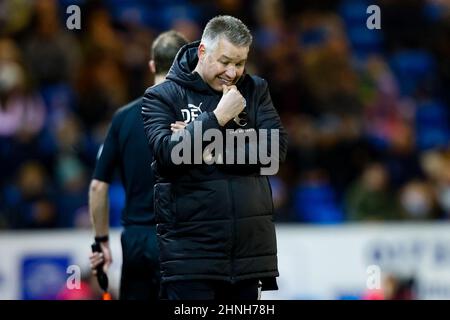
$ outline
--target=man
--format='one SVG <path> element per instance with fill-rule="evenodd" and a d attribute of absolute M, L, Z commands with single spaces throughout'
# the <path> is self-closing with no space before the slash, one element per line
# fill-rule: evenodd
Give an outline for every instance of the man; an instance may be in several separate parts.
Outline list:
<path fill-rule="evenodd" d="M 99 264 L 104 263 L 104 270 L 107 271 L 112 259 L 108 238 L 109 226 L 108 189 L 116 168 L 120 169 L 120 176 L 126 192 L 126 206 L 122 211 L 121 222 L 124 227 L 121 237 L 123 262 L 120 289 L 120 299 L 131 300 L 156 300 L 159 294 L 159 277 L 158 251 L 156 241 L 156 230 L 153 209 L 153 191 L 154 179 L 151 169 L 152 155 L 147 145 L 143 128 L 141 113 L 142 97 L 117 110 L 103 146 L 99 154 L 90 187 L 89 196 L 89 206 L 91 218 L 97 241 L 101 243 L 102 253 L 93 253 L 90 258 L 92 271 L 96 273 L 95 269 Z M 149 64 L 150 71 L 155 75 L 155 83 L 161 83 L 170 67 L 177 52 L 187 41 L 182 35 L 174 31 L 170 31 L 160 35 L 153 43 L 151 57 Z"/>
<path fill-rule="evenodd" d="M 252 38 L 248 28 L 239 20 L 230 16 L 218 16 L 209 21 L 204 30 L 201 41 L 186 45 L 179 52 L 167 76 L 167 81 L 146 90 L 143 101 L 142 110 L 145 132 L 155 157 L 153 166 L 158 179 L 154 190 L 163 295 L 170 299 L 244 299 L 257 300 L 260 284 L 263 290 L 277 290 L 276 277 L 278 276 L 276 239 L 273 221 L 273 206 L 270 186 L 266 176 L 261 175 L 263 162 L 239 164 L 218 161 L 210 165 L 206 161 L 229 152 L 228 148 L 214 153 L 195 138 L 196 132 L 205 133 L 213 129 L 225 135 L 240 135 L 265 129 L 278 132 L 279 139 L 261 138 L 258 144 L 279 145 L 279 156 L 276 161 L 284 160 L 287 147 L 287 137 L 270 97 L 267 82 L 259 77 L 246 75 L 245 66 Z M 191 159 L 199 156 L 198 152 L 182 151 L 185 162 L 174 161 L 181 143 L 188 147 L 201 144 L 200 157 L 204 157 L 201 165 Z M 182 120 L 188 125 L 173 137 L 171 130 L 176 122 Z M 234 150 L 245 151 L 245 160 L 251 156 L 251 142 Z"/>

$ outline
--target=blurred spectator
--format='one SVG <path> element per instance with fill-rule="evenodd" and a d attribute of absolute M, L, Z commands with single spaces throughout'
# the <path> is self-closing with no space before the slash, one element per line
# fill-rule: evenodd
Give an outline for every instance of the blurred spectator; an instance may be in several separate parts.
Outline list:
<path fill-rule="evenodd" d="M 400 190 L 400 202 L 402 209 L 403 218 L 410 220 L 429 220 L 439 218 L 439 210 L 436 202 L 436 198 L 431 185 L 424 181 L 410 181 Z"/>
<path fill-rule="evenodd" d="M 395 196 L 389 188 L 389 174 L 384 166 L 379 163 L 374 163 L 367 166 L 364 170 L 360 178 L 349 189 L 346 197 L 346 201 L 348 216 L 349 220 L 356 221 L 378 221 L 398 219 L 400 218 L 399 212 Z"/>
<path fill-rule="evenodd" d="M 301 16 L 303 35 L 312 34 L 312 40 L 307 41 L 308 38 L 304 38 L 303 53 L 302 53 L 304 73 L 306 84 L 310 89 L 317 104 L 318 112 L 353 113 L 360 113 L 361 105 L 357 95 L 358 81 L 358 77 L 351 65 L 349 44 L 340 17 L 334 14 L 315 14 L 309 13 Z"/>
<path fill-rule="evenodd" d="M 0 157 L 2 165 L 0 168 L 0 187 L 11 179 L 17 171 L 19 166 L 24 162 L 32 159 L 36 159 L 51 165 L 52 153 L 51 146 L 43 145 L 49 137 L 45 127 L 45 122 L 47 115 L 45 106 L 41 97 L 34 89 L 30 81 L 29 74 L 24 66 L 20 50 L 15 44 L 12 39 L 6 38 L 0 38 Z"/>
<path fill-rule="evenodd" d="M 79 288 L 75 288 L 69 289 L 65 283 L 63 287 L 59 292 L 56 297 L 57 300 L 101 300 L 102 294 L 101 290 L 98 285 L 96 277 L 91 274 L 92 273 L 86 270 L 81 272 L 82 275 L 84 275 L 81 279 L 79 284 Z"/>
<path fill-rule="evenodd" d="M 58 1 L 54 0 L 42 0 L 40 1 L 34 1 L 34 8 L 33 33 L 26 39 L 24 44 L 26 59 L 33 76 L 33 80 L 42 85 L 57 83 L 74 80 L 76 73 L 80 66 L 81 54 L 79 44 L 71 33 L 60 22 L 58 14 Z"/>
<path fill-rule="evenodd" d="M 43 127 L 46 115 L 42 99 L 31 87 L 29 81 L 29 76 L 26 72 L 19 49 L 11 39 L 5 38 L 0 39 L 0 136 L 4 136 L 9 137 L 17 135 L 33 135 L 39 132 Z"/>
<path fill-rule="evenodd" d="M 15 0 L 13 1 L 1 1 L 0 4 L 0 36 L 18 33 L 26 27 L 33 13 L 33 2 L 26 0 Z"/>
<path fill-rule="evenodd" d="M 145 83 L 153 83 L 153 79 L 149 78 L 154 76 L 145 70 L 148 69 L 147 65 L 150 58 L 149 55 L 149 47 L 152 42 L 154 35 L 148 30 L 138 25 L 130 25 L 124 37 L 127 44 L 127 49 L 124 53 L 123 59 L 125 68 L 130 76 L 128 78 L 128 89 L 130 97 L 138 97 L 146 90 Z"/>
<path fill-rule="evenodd" d="M 93 129 L 95 126 L 107 121 L 119 106 L 124 104 L 128 98 L 126 90 L 126 80 L 124 77 L 123 66 L 110 54 L 95 52 L 92 56 L 88 56 L 89 59 L 83 67 L 80 75 L 78 91 L 79 93 L 79 100 L 78 113 L 87 129 Z"/>
<path fill-rule="evenodd" d="M 118 31 L 113 27 L 113 23 L 110 12 L 97 1 L 93 1 L 94 5 L 86 8 L 88 13 L 86 25 L 86 32 L 82 33 L 84 37 L 83 42 L 83 46 L 84 50 L 88 56 L 95 52 L 99 52 L 102 54 L 109 54 L 115 60 L 120 61 L 122 56 L 125 44 L 121 40 Z"/>
<path fill-rule="evenodd" d="M 57 138 L 59 153 L 56 163 L 55 170 L 55 175 L 58 191 L 59 223 L 61 227 L 74 227 L 77 221 L 84 227 L 89 226 L 89 219 L 83 224 L 83 217 L 77 217 L 78 214 L 88 218 L 87 205 L 87 195 L 86 190 L 88 182 L 87 170 L 81 159 L 83 150 L 83 135 L 79 124 L 76 118 L 71 117 L 66 119 L 58 126 Z"/>
<path fill-rule="evenodd" d="M 442 151 L 433 150 L 422 155 L 421 162 L 423 168 L 433 185 L 434 193 L 438 204 L 446 219 L 450 219 L 450 150 Z"/>
<path fill-rule="evenodd" d="M 404 277 L 397 275 L 394 273 L 388 273 L 382 277 L 381 289 L 376 289 L 368 290 L 363 294 L 362 299 L 365 300 L 415 300 L 417 297 L 417 293 L 416 282 L 414 277 Z"/>
<path fill-rule="evenodd" d="M 56 209 L 54 205 L 54 194 L 49 185 L 48 181 L 48 177 L 42 165 L 36 162 L 28 162 L 21 166 L 18 172 L 16 183 L 6 188 L 4 197 L 8 228 L 52 228 L 57 226 L 57 216 Z"/>
<path fill-rule="evenodd" d="M 255 69 L 272 83 L 271 90 L 272 99 L 278 101 L 277 108 L 280 114 L 287 113 L 291 114 L 304 113 L 314 113 L 312 102 L 312 96 L 309 89 L 304 83 L 305 81 L 302 76 L 301 48 L 298 39 L 298 35 L 294 21 L 290 21 L 284 17 L 287 15 L 284 8 L 285 2 L 277 0 L 271 1 L 257 1 L 254 7 L 255 18 L 259 25 L 255 29 L 255 50 L 251 55 L 250 62 L 255 63 L 249 65 L 248 69 Z"/>

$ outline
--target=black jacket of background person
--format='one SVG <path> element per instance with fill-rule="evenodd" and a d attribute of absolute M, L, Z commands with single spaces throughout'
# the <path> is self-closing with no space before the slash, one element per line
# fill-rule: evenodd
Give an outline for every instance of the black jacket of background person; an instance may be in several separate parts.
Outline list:
<path fill-rule="evenodd" d="M 187 164 L 175 165 L 171 160 L 171 152 L 176 142 L 171 141 L 170 124 L 176 121 L 185 121 L 189 124 L 184 128 L 194 135 L 192 111 L 200 107 L 196 121 L 202 121 L 203 132 L 210 128 L 221 129 L 213 112 L 223 95 L 215 91 L 204 82 L 198 73 L 192 73 L 198 60 L 197 53 L 198 41 L 182 47 L 176 57 L 165 82 L 147 89 L 143 101 L 142 112 L 145 132 L 155 158 L 154 168 L 158 182 L 155 186 L 155 210 L 160 251 L 160 263 L 162 282 L 181 280 L 224 280 L 232 283 L 246 279 L 261 279 L 264 290 L 277 289 L 275 279 L 278 275 L 276 238 L 273 220 L 273 206 L 271 190 L 267 176 L 260 176 L 259 166 L 231 165 L 191 165 Z M 244 75 L 236 85 L 246 100 L 248 123 L 243 129 L 280 129 L 279 154 L 281 162 L 285 158 L 287 146 L 287 136 L 270 98 L 267 82 L 259 77 Z M 239 128 L 234 121 L 230 121 L 225 128 Z"/>
<path fill-rule="evenodd" d="M 126 202 L 121 217 L 121 224 L 124 226 L 135 225 L 155 225 L 155 221 L 152 189 L 154 184 L 154 177 L 151 168 L 151 163 L 153 159 L 151 151 L 148 147 L 144 132 L 141 113 L 141 108 L 142 98 L 139 98 L 118 110 L 114 116 L 106 138 L 97 160 L 93 178 L 110 184 L 118 167 L 126 195 Z"/>

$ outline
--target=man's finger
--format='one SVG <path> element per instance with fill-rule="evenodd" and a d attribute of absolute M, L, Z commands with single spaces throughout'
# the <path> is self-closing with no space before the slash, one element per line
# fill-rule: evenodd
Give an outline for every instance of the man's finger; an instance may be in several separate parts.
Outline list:
<path fill-rule="evenodd" d="M 94 269 L 99 265 L 104 262 L 104 258 L 101 256 L 97 256 L 95 257 L 91 257 L 90 259 L 90 263 L 91 269 Z"/>
<path fill-rule="evenodd" d="M 223 93 L 224 95 L 229 91 L 231 87 L 227 87 L 229 86 L 223 84 L 222 87 Z"/>
<path fill-rule="evenodd" d="M 97 252 L 97 254 L 90 257 L 89 260 L 92 261 L 103 260 L 103 256 L 102 254 L 98 254 Z"/>
<path fill-rule="evenodd" d="M 176 121 L 176 122 L 171 124 L 171 130 L 172 132 L 176 132 L 185 128 L 186 127 L 186 123 L 182 121 Z"/>
<path fill-rule="evenodd" d="M 106 274 L 109 268 L 110 264 L 111 263 L 105 263 L 103 266 L 103 270 Z"/>
<path fill-rule="evenodd" d="M 171 125 L 179 125 L 186 126 L 186 123 L 183 121 L 176 121 L 175 123 L 171 123 Z"/>
<path fill-rule="evenodd" d="M 234 85 L 232 85 L 228 87 L 228 91 L 233 90 L 234 90 L 238 91 L 236 86 Z"/>
<path fill-rule="evenodd" d="M 90 265 L 92 270 L 96 269 L 102 262 L 103 264 L 103 261 L 99 261 L 91 263 L 91 265 Z"/>

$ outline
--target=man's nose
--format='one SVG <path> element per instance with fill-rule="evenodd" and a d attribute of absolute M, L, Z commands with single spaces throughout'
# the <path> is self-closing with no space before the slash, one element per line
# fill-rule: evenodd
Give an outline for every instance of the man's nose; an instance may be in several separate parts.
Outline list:
<path fill-rule="evenodd" d="M 231 66 L 227 68 L 226 73 L 225 73 L 228 79 L 233 79 L 235 78 L 237 73 L 236 72 L 236 68 L 233 66 Z"/>

